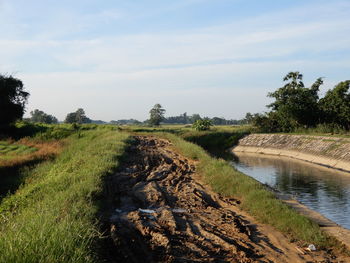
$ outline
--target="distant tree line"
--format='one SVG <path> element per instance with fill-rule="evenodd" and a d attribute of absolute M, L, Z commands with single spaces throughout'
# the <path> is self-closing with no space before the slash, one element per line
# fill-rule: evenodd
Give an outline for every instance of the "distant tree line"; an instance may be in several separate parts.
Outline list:
<path fill-rule="evenodd" d="M 58 122 L 57 118 L 52 115 L 46 113 L 40 110 L 36 109 L 35 110 L 30 112 L 31 117 L 27 119 L 29 121 L 35 123 L 44 123 L 51 124 L 58 123 Z"/>
<path fill-rule="evenodd" d="M 268 132 L 289 132 L 297 130 L 301 128 L 312 128 L 319 127 L 329 131 L 338 130 L 344 130 L 349 131 L 350 127 L 350 96 L 349 92 L 350 80 L 340 82 L 332 89 L 328 90 L 323 98 L 319 98 L 319 91 L 320 87 L 323 83 L 323 79 L 319 78 L 309 87 L 305 87 L 303 80 L 303 75 L 298 72 L 290 72 L 283 79 L 286 83 L 284 86 L 267 95 L 275 100 L 271 104 L 267 106 L 271 111 L 264 114 L 249 114 L 249 122 L 258 127 L 261 131 Z"/>
<path fill-rule="evenodd" d="M 178 116 L 164 117 L 165 111 L 160 104 L 156 104 L 150 111 L 150 119 L 143 122 L 134 119 L 113 121 L 109 123 L 120 125 L 127 124 L 144 124 L 159 125 L 160 123 L 169 124 L 205 124 L 207 120 L 211 125 L 228 125 L 251 124 L 257 126 L 261 131 L 268 132 L 289 132 L 297 130 L 301 128 L 310 128 L 319 127 L 333 131 L 340 130 L 350 131 L 350 80 L 343 81 L 339 83 L 332 89 L 328 90 L 324 96 L 320 99 L 319 92 L 320 87 L 323 83 L 323 79 L 319 78 L 309 87 L 305 87 L 302 74 L 298 72 L 289 72 L 284 78 L 285 85 L 275 91 L 267 94 L 274 100 L 268 107 L 270 111 L 263 114 L 256 113 L 256 114 L 247 113 L 244 119 L 238 120 L 230 120 L 220 117 L 202 117 L 198 114 L 188 115 L 186 112 Z M 29 94 L 24 88 L 22 81 L 14 77 L 0 74 L 0 133 L 11 132 L 11 128 L 16 121 L 22 119 L 24 114 Z M 92 120 L 86 116 L 85 112 L 81 107 L 74 112 L 68 113 L 65 119 L 65 123 L 105 123 L 104 121 L 98 120 Z M 25 119 L 31 122 L 54 123 L 58 122 L 57 118 L 38 109 L 30 112 L 31 118 Z M 204 122 L 197 122 L 200 120 L 204 120 Z"/>
<path fill-rule="evenodd" d="M 119 120 L 112 120 L 109 122 L 110 124 L 123 125 L 138 125 L 143 123 L 135 119 L 121 119 Z"/>
<path fill-rule="evenodd" d="M 192 124 L 196 122 L 198 120 L 210 120 L 213 125 L 237 125 L 244 124 L 246 123 L 245 119 L 239 120 L 228 120 L 222 117 L 215 117 L 211 118 L 207 117 L 201 117 L 200 114 L 195 114 L 189 115 L 188 116 L 186 112 L 177 116 L 165 117 L 162 122 L 162 123 L 167 124 Z"/>

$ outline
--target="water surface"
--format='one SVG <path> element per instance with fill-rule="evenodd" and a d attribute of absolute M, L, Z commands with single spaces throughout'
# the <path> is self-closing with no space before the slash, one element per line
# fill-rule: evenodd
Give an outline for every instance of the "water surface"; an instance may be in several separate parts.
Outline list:
<path fill-rule="evenodd" d="M 350 173 L 343 172 L 313 164 L 288 158 L 271 156 L 259 154 L 235 153 L 235 159 L 232 163 L 238 170 L 254 178 L 262 183 L 266 184 L 284 193 L 289 194 L 310 208 L 320 213 L 331 220 L 344 227 L 350 229 Z"/>

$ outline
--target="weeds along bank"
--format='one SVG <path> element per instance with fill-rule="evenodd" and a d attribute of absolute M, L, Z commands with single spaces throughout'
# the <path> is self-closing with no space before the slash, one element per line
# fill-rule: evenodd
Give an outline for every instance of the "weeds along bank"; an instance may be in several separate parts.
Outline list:
<path fill-rule="evenodd" d="M 102 192 L 102 178 L 113 171 L 118 164 L 118 158 L 123 154 L 128 138 L 128 134 L 102 129 L 100 130 L 82 130 L 67 138 L 67 144 L 57 158 L 40 164 L 27 175 L 25 182 L 15 193 L 4 198 L 0 205 L 0 262 L 97 262 L 93 247 L 99 235 L 96 214 L 99 208 L 96 197 Z"/>
<path fill-rule="evenodd" d="M 169 139 L 173 144 L 176 150 L 188 158 L 198 161 L 197 170 L 205 182 L 209 184 L 215 192 L 219 193 L 225 196 L 230 196 L 241 200 L 241 208 L 247 211 L 259 221 L 273 226 L 277 229 L 289 236 L 291 240 L 315 244 L 319 247 L 328 248 L 340 248 L 340 243 L 333 238 L 322 232 L 317 224 L 298 213 L 278 199 L 260 183 L 246 175 L 237 171 L 226 160 L 213 158 L 202 148 L 192 143 L 185 141 L 177 136 L 170 134 L 158 134 L 158 136 Z"/>

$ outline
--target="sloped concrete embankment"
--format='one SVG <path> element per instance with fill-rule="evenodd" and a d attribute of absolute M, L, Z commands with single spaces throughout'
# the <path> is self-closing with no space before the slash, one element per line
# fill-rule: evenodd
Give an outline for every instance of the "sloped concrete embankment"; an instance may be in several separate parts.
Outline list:
<path fill-rule="evenodd" d="M 237 152 L 258 153 L 288 157 L 321 165 L 328 167 L 350 172 L 350 139 L 345 138 L 341 138 L 321 136 L 296 135 L 274 134 L 252 134 L 243 138 L 239 141 L 238 145 L 232 148 L 232 152 Z"/>
<path fill-rule="evenodd" d="M 238 145 L 232 148 L 232 152 L 256 153 L 279 156 L 288 157 L 348 172 L 350 172 L 350 139 L 342 138 L 319 136 L 296 135 L 274 134 L 251 134 L 239 140 Z M 304 215 L 320 225 L 322 230 L 335 237 L 350 250 L 350 230 L 340 226 L 295 200 L 282 194 L 277 194 L 277 196 L 300 213 Z"/>

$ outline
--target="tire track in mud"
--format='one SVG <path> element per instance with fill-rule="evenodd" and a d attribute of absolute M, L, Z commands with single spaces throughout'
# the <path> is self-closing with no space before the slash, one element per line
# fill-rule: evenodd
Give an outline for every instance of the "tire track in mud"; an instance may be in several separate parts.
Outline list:
<path fill-rule="evenodd" d="M 195 179 L 196 168 L 194 162 L 181 156 L 171 149 L 171 143 L 165 140 L 147 136 L 134 136 L 134 142 L 127 151 L 128 158 L 116 174 L 107 178 L 106 185 L 107 195 L 110 201 L 111 211 L 109 215 L 110 234 L 113 244 L 109 249 L 112 256 L 108 261 L 115 262 L 241 262 L 245 263 L 256 262 L 334 262 L 332 261 L 308 261 L 301 255 L 294 255 L 290 257 L 280 249 L 271 244 L 268 238 L 261 235 L 256 228 L 236 213 L 231 207 L 235 204 L 236 200 L 222 198 L 208 189 Z"/>

